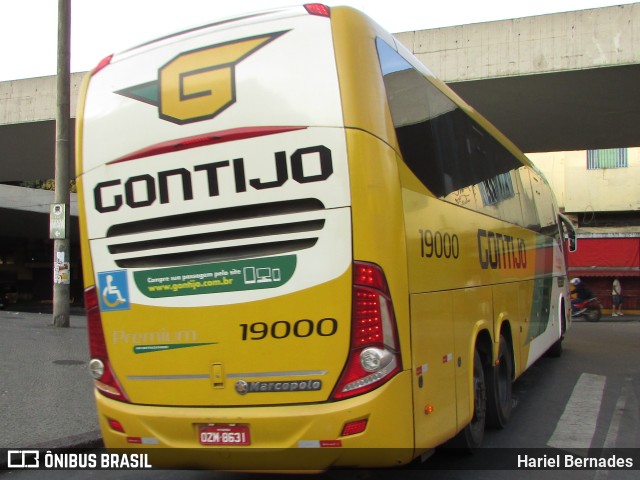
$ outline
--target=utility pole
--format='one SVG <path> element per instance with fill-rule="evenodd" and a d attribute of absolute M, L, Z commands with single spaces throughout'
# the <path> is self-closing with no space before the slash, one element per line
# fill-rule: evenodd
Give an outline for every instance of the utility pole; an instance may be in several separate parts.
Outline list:
<path fill-rule="evenodd" d="M 71 0 L 58 0 L 58 34 L 57 57 L 57 90 L 56 121 L 55 176 L 55 186 L 54 203 L 51 207 L 51 235 L 54 240 L 53 277 L 53 327 L 69 327 L 70 307 L 70 250 L 69 229 L 70 179 L 70 49 L 70 6 Z M 57 228 L 53 227 L 55 217 L 57 222 Z"/>

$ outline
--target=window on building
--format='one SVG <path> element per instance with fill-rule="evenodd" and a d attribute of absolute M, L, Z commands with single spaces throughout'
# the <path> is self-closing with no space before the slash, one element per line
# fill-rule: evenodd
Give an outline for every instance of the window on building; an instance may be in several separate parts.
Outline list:
<path fill-rule="evenodd" d="M 587 152 L 587 170 L 598 169 L 623 168 L 628 168 L 628 159 L 627 148 L 615 148 L 611 149 L 589 150 Z"/>
<path fill-rule="evenodd" d="M 513 185 L 510 173 L 503 174 L 500 174 L 495 177 L 485 180 L 478 185 L 481 193 L 484 205 L 493 205 L 515 196 Z"/>

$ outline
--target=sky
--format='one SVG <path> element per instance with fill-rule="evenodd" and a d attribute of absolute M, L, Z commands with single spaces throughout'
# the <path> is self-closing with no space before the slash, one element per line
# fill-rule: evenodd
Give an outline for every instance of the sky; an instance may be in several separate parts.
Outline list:
<path fill-rule="evenodd" d="M 260 10 L 302 3 L 295 0 L 71 0 L 71 72 L 90 71 L 102 58 L 164 35 L 218 19 Z M 633 3 L 635 1 L 613 0 L 429 0 L 329 0 L 322 2 L 330 6 L 349 5 L 363 11 L 392 33 L 523 17 Z M 0 13 L 3 21 L 0 30 L 0 81 L 52 75 L 56 74 L 58 0 L 0 0 Z"/>

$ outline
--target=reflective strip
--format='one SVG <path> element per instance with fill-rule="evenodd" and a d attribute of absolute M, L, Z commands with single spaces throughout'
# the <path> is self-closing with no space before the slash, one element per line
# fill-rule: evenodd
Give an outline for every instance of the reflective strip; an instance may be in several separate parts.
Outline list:
<path fill-rule="evenodd" d="M 300 371 L 278 372 L 262 372 L 242 373 L 238 373 L 228 374 L 226 378 L 255 378 L 278 377 L 287 377 L 310 376 L 325 375 L 329 372 L 325 370 L 321 371 Z"/>
<path fill-rule="evenodd" d="M 127 379 L 133 381 L 144 380 L 142 381 L 151 380 L 186 380 L 209 379 L 211 375 L 205 374 L 191 374 L 189 375 L 172 375 L 150 376 L 128 376 Z"/>

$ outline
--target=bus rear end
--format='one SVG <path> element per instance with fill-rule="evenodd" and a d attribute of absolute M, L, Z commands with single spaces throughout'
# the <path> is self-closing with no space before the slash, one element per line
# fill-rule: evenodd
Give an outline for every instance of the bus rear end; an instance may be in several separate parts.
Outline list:
<path fill-rule="evenodd" d="M 85 286 L 91 357 L 101 431 L 107 448 L 143 447 L 163 453 L 152 461 L 173 466 L 256 469 L 323 469 L 333 465 L 384 465 L 404 463 L 414 456 L 410 374 L 403 370 L 396 320 L 386 275 L 378 265 L 354 257 L 350 166 L 329 12 L 301 7 L 246 16 L 183 32 L 107 58 L 85 79 L 78 118 L 77 162 Z"/>

